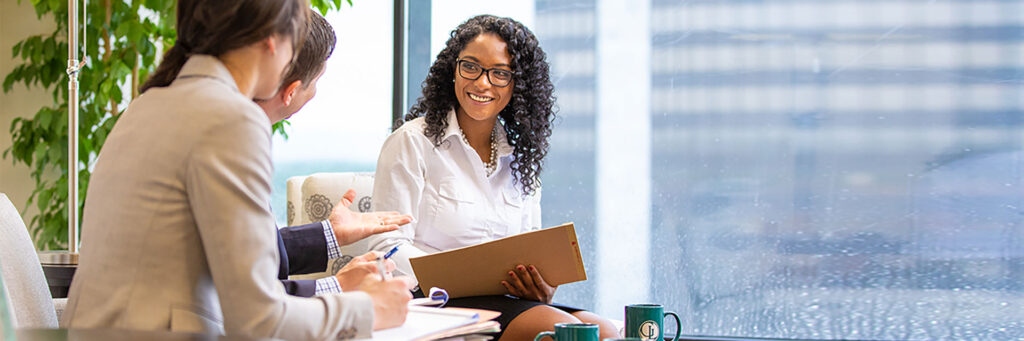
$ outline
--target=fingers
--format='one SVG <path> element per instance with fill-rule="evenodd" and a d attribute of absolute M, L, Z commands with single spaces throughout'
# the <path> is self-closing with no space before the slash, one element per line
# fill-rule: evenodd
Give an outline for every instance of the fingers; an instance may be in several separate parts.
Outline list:
<path fill-rule="evenodd" d="M 543 278 L 537 269 L 531 264 L 528 268 L 532 279 L 535 284 L 538 288 L 543 288 L 549 286 Z"/>
<path fill-rule="evenodd" d="M 407 214 L 401 214 L 398 212 L 390 211 L 385 212 L 368 212 L 365 214 L 371 215 L 379 220 L 383 220 L 401 225 L 411 222 L 414 220 L 412 216 Z"/>
<path fill-rule="evenodd" d="M 375 261 L 378 257 L 382 256 L 382 253 L 377 251 L 370 251 L 366 253 L 357 257 L 353 258 L 354 260 L 367 261 Z"/>
<path fill-rule="evenodd" d="M 412 222 L 413 218 L 409 215 L 404 215 L 398 214 L 394 212 L 387 212 L 388 214 L 384 214 L 380 212 L 375 212 L 366 214 L 373 215 L 371 219 L 388 224 L 403 225 Z"/>
<path fill-rule="evenodd" d="M 511 278 L 509 282 L 513 288 L 523 295 L 527 295 L 529 292 L 519 277 L 514 271 L 510 271 L 509 274 Z M 521 297 L 523 296 L 517 295 Z"/>
<path fill-rule="evenodd" d="M 343 196 L 339 204 L 346 208 L 347 208 L 354 202 L 356 197 L 356 193 L 353 189 L 349 189 Z"/>
<path fill-rule="evenodd" d="M 404 225 L 409 223 L 413 221 L 413 218 L 409 215 L 398 215 L 394 216 L 390 216 L 385 220 L 391 224 L 398 225 Z"/>
<path fill-rule="evenodd" d="M 540 286 L 535 284 L 533 277 L 526 268 L 526 267 L 522 265 L 518 265 L 516 268 L 516 272 L 523 282 L 525 287 L 532 288 L 543 288 Z M 532 292 L 533 290 L 529 290 Z"/>
<path fill-rule="evenodd" d="M 509 294 L 514 296 L 521 297 L 522 297 L 522 293 L 521 293 L 517 290 L 510 284 L 506 281 L 501 281 L 501 283 L 507 290 Z"/>
<path fill-rule="evenodd" d="M 376 265 L 376 262 L 368 262 L 359 265 L 359 268 L 364 271 L 368 273 L 378 274 L 379 276 L 379 271 Z"/>
<path fill-rule="evenodd" d="M 370 235 L 388 232 L 398 230 L 400 226 L 396 225 L 392 224 L 393 225 L 389 225 L 373 227 L 371 231 Z"/>
<path fill-rule="evenodd" d="M 413 289 L 417 286 L 417 282 L 411 277 L 405 276 L 399 276 L 394 278 L 404 281 L 406 285 L 405 289 L 410 292 L 410 296 L 411 294 L 412 289 Z"/>

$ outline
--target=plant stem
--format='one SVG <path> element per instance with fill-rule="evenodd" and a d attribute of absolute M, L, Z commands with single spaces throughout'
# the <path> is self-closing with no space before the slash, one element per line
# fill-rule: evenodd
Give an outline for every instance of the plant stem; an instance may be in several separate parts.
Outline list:
<path fill-rule="evenodd" d="M 106 29 L 110 26 L 112 14 L 112 5 L 110 0 L 103 0 L 103 4 L 105 9 L 105 23 L 103 31 L 105 51 L 104 52 L 104 62 L 109 65 L 112 54 L 112 38 L 110 32 Z M 117 103 L 113 98 L 110 98 L 108 112 L 112 115 L 116 115 Z"/>

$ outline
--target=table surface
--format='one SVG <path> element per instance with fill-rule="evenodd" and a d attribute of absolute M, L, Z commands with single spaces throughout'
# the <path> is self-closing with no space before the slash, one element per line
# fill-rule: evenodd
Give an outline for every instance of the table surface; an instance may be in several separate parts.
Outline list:
<path fill-rule="evenodd" d="M 16 339 L 20 341 L 56 341 L 71 340 L 82 341 L 105 340 L 141 340 L 164 341 L 180 341 L 217 340 L 240 341 L 269 340 L 236 336 L 231 336 L 185 333 L 165 331 L 148 331 L 113 329 L 18 329 L 16 333 Z"/>

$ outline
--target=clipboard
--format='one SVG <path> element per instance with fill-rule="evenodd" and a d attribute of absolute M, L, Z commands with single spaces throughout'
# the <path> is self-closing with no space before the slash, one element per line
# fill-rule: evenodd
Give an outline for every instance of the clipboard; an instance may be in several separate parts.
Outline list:
<path fill-rule="evenodd" d="M 558 226 L 519 234 L 479 244 L 409 259 L 421 288 L 440 287 L 446 289 L 450 298 L 507 294 L 507 290 L 500 282 L 509 278 L 508 272 L 518 265 L 534 265 L 546 282 L 552 285 L 559 285 L 586 280 L 587 277 L 573 223 L 569 222 Z"/>

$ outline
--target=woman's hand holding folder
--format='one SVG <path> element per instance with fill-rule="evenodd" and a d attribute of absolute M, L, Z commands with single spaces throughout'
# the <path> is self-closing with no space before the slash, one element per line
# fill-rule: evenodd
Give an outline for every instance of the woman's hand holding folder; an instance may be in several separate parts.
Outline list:
<path fill-rule="evenodd" d="M 533 265 L 527 266 L 520 264 L 514 269 L 508 272 L 509 279 L 501 282 L 511 295 L 526 299 L 542 302 L 551 305 L 557 286 L 550 286 L 543 278 L 538 270 Z"/>

